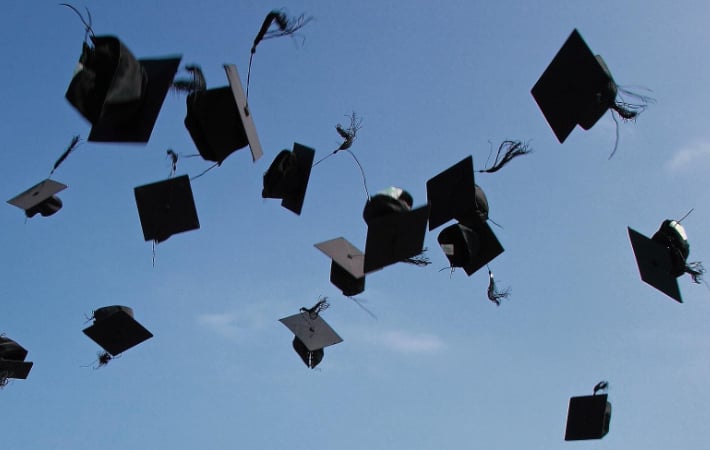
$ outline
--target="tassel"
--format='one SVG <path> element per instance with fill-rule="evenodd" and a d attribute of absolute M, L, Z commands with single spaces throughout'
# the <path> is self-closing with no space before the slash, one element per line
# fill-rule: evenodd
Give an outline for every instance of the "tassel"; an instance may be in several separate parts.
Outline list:
<path fill-rule="evenodd" d="M 254 54 L 258 45 L 262 40 L 284 36 L 294 35 L 299 30 L 309 23 L 313 18 L 307 17 L 303 14 L 295 18 L 289 18 L 283 10 L 273 10 L 267 14 L 257 35 L 254 40 L 250 53 Z M 277 23 L 278 30 L 268 31 L 274 21 Z"/>
<path fill-rule="evenodd" d="M 60 3 L 60 6 L 64 6 L 69 8 L 73 10 L 78 16 L 85 27 L 85 36 L 84 40 L 87 40 L 89 33 L 92 37 L 95 36 L 92 27 L 92 17 L 88 7 L 85 7 L 88 19 L 88 23 L 84 18 L 82 14 L 72 5 L 67 3 Z"/>
<path fill-rule="evenodd" d="M 175 174 L 176 170 L 176 166 L 178 161 L 178 156 L 172 149 L 168 149 L 166 153 L 171 159 L 171 170 L 170 177 L 171 177 Z"/>
<path fill-rule="evenodd" d="M 64 161 L 69 155 L 78 145 L 80 140 L 80 136 L 76 134 L 72 139 L 69 145 L 64 152 L 55 163 L 50 173 L 50 177 L 54 172 Z"/>
<path fill-rule="evenodd" d="M 0 389 L 4 388 L 8 384 L 10 380 L 9 375 L 9 371 L 5 370 L 6 371 L 0 371 Z"/>
<path fill-rule="evenodd" d="M 694 283 L 699 284 L 703 282 L 703 276 L 706 271 L 703 266 L 702 262 L 697 261 L 686 264 L 685 271 L 686 273 L 690 274 Z"/>
<path fill-rule="evenodd" d="M 423 267 L 430 265 L 431 263 L 430 259 L 424 254 L 427 250 L 425 247 L 419 255 L 402 260 L 402 262 L 408 263 L 416 266 Z"/>
<path fill-rule="evenodd" d="M 496 157 L 491 167 L 487 169 L 476 171 L 482 173 L 492 173 L 496 172 L 509 162 L 516 157 L 531 153 L 533 149 L 530 149 L 528 144 L 525 144 L 520 141 L 505 140 L 499 146 Z M 501 157 L 501 152 L 504 155 Z"/>
<path fill-rule="evenodd" d="M 308 315 L 311 320 L 315 320 L 319 315 L 319 313 L 327 309 L 331 305 L 327 301 L 327 297 L 321 297 L 317 303 L 311 308 L 301 307 L 300 312 L 304 313 L 308 313 Z"/>
<path fill-rule="evenodd" d="M 510 293 L 510 288 L 506 288 L 505 290 L 501 291 L 498 290 L 496 285 L 492 271 L 489 268 L 489 284 L 488 288 L 487 293 L 488 298 L 498 306 L 500 306 L 501 300 L 509 297 Z"/>
<path fill-rule="evenodd" d="M 172 89 L 176 91 L 189 93 L 202 91 L 206 90 L 206 81 L 200 66 L 198 65 L 186 65 L 184 69 L 191 73 L 191 79 L 178 79 L 173 81 Z"/>
<path fill-rule="evenodd" d="M 613 149 L 608 159 L 613 157 L 617 150 L 620 137 L 619 129 L 620 125 L 617 119 L 617 114 L 624 121 L 635 121 L 638 116 L 646 109 L 649 104 L 655 103 L 655 99 L 651 97 L 637 94 L 625 89 L 616 86 L 618 91 L 617 99 L 609 106 L 612 111 L 612 117 L 615 123 L 616 135 Z M 638 100 L 635 103 L 629 102 L 624 99 L 624 95 Z"/>
<path fill-rule="evenodd" d="M 97 369 L 102 367 L 106 365 L 113 359 L 111 355 L 107 352 L 103 351 L 105 352 L 100 352 L 97 354 L 97 358 L 98 364 L 96 368 Z"/>
<path fill-rule="evenodd" d="M 596 384 L 593 391 L 593 395 L 595 395 L 599 392 L 597 391 L 604 391 L 608 389 L 608 385 L 609 385 L 608 381 L 600 381 L 600 382 Z"/>

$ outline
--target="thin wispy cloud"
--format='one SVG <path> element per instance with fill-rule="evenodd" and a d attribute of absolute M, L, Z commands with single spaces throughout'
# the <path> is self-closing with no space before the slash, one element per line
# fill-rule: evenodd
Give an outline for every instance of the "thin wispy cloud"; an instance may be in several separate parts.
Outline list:
<path fill-rule="evenodd" d="M 697 140 L 682 148 L 676 152 L 667 164 L 667 168 L 672 171 L 676 171 L 685 169 L 701 161 L 710 161 L 710 140 Z"/>
<path fill-rule="evenodd" d="M 446 348 L 443 340 L 437 336 L 430 334 L 417 334 L 401 331 L 390 331 L 381 335 L 378 339 L 383 346 L 393 351 L 404 353 L 434 353 Z"/>

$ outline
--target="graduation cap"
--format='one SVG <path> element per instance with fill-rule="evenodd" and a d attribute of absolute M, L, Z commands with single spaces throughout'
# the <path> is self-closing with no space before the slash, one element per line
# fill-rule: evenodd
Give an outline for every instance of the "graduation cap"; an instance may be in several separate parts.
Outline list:
<path fill-rule="evenodd" d="M 591 129 L 610 107 L 624 119 L 633 119 L 643 110 L 650 99 L 625 92 L 643 101 L 643 105 L 636 105 L 616 100 L 619 89 L 601 56 L 593 54 L 578 31 L 575 28 L 531 91 L 533 96 L 560 143 L 563 143 L 577 125 L 586 130 Z"/>
<path fill-rule="evenodd" d="M 453 224 L 441 231 L 437 239 L 452 267 L 461 267 L 470 276 L 502 253 L 504 249 L 487 223 L 480 220 L 473 219 L 466 225 L 459 223 Z"/>
<path fill-rule="evenodd" d="M 293 342 L 293 348 L 309 368 L 315 368 L 321 361 L 324 355 L 324 348 L 344 341 L 318 314 L 329 306 L 324 299 L 321 299 L 313 308 L 301 308 L 301 311 L 297 314 L 280 319 L 280 322 L 293 332 L 295 336 Z"/>
<path fill-rule="evenodd" d="M 131 142 L 146 143 L 149 139 L 166 95 L 181 60 L 181 55 L 159 59 L 145 59 L 137 60 L 130 50 L 115 36 L 92 36 L 93 47 L 84 42 L 77 70 L 64 97 L 93 125 L 88 140 L 98 142 Z"/>
<path fill-rule="evenodd" d="M 133 347 L 153 337 L 153 334 L 136 321 L 134 317 L 132 308 L 125 306 L 114 305 L 100 308 L 94 311 L 93 316 L 94 324 L 82 331 L 112 356 L 116 356 Z"/>
<path fill-rule="evenodd" d="M 164 241 L 175 234 L 200 228 L 189 177 L 185 175 L 168 179 L 158 182 L 137 187 L 134 190 L 135 197 L 145 241 L 153 240 L 158 243 Z"/>
<path fill-rule="evenodd" d="M 315 244 L 316 247 L 332 259 L 330 275 L 330 279 L 331 283 L 340 289 L 345 296 L 351 297 L 363 292 L 365 288 L 364 254 L 342 236 L 331 240 Z"/>
<path fill-rule="evenodd" d="M 25 361 L 28 352 L 15 341 L 0 334 L 0 388 L 4 387 L 11 378 L 16 379 L 26 379 L 34 363 Z"/>
<path fill-rule="evenodd" d="M 596 395 L 597 388 L 603 384 L 606 388 L 606 382 L 601 382 L 595 388 L 595 395 L 587 396 L 571 397 L 569 404 L 567 422 L 565 436 L 566 441 L 578 440 L 599 439 L 603 438 L 608 433 L 611 416 L 611 405 L 607 399 L 609 395 L 605 394 Z"/>
<path fill-rule="evenodd" d="M 235 65 L 224 65 L 229 85 L 220 88 L 201 90 L 197 90 L 189 94 L 186 101 L 187 105 L 187 113 L 184 123 L 201 155 L 205 160 L 214 161 L 220 164 L 232 153 L 249 145 L 253 161 L 259 160 L 263 153 L 254 124 L 241 83 L 238 71 Z"/>
<path fill-rule="evenodd" d="M 315 154 L 315 150 L 294 142 L 292 151 L 282 150 L 276 157 L 264 175 L 262 195 L 263 198 L 271 198 L 282 199 L 282 206 L 300 216 L 305 197 L 306 191 Z"/>
<path fill-rule="evenodd" d="M 7 201 L 7 202 L 24 210 L 26 217 L 32 217 L 39 213 L 44 217 L 52 215 L 61 209 L 63 203 L 55 194 L 67 188 L 67 186 L 63 184 L 50 179 L 46 179 Z"/>
<path fill-rule="evenodd" d="M 676 220 L 665 220 L 651 239 L 628 227 L 628 233 L 642 280 L 682 304 L 682 297 L 678 286 L 677 278 L 688 272 L 696 283 L 700 283 L 705 270 L 700 262 L 686 263 L 689 253 L 689 246 L 684 228 Z"/>

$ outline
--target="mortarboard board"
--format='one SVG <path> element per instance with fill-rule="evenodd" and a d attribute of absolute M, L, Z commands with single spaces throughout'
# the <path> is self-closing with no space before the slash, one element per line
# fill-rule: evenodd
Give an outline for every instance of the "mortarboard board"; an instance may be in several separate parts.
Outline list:
<path fill-rule="evenodd" d="M 331 283 L 340 289 L 344 295 L 350 297 L 358 294 L 364 291 L 365 285 L 364 258 L 364 254 L 358 249 L 344 238 L 341 237 L 315 244 L 315 246 L 332 259 L 330 278 Z"/>
<path fill-rule="evenodd" d="M 63 184 L 50 179 L 46 179 L 37 184 L 8 201 L 8 203 L 18 207 L 24 210 L 27 217 L 32 217 L 38 213 L 45 217 L 53 214 L 62 208 L 62 201 L 54 195 L 68 187 Z"/>
<path fill-rule="evenodd" d="M 77 71 L 72 80 L 65 96 L 70 103 L 93 125 L 88 140 L 96 142 L 148 142 L 158 115 L 179 65 L 181 56 L 158 59 L 145 59 L 137 60 L 131 52 L 116 36 L 91 36 L 94 48 L 84 44 Z"/>
<path fill-rule="evenodd" d="M 595 56 L 589 48 L 576 28 L 571 34 L 532 89 L 532 94 L 560 143 L 564 142 L 578 123 L 584 130 L 589 130 L 606 112 L 614 104 L 617 93 L 617 87 L 608 69 L 600 56 Z"/>
<path fill-rule="evenodd" d="M 145 241 L 153 240 L 160 243 L 175 234 L 200 228 L 199 222 L 189 179 L 186 175 L 146 185 L 135 187 L 134 192 L 137 206 Z"/>
<path fill-rule="evenodd" d="M 429 218 L 429 231 L 453 219 L 460 220 L 471 216 L 476 207 L 476 189 L 472 156 L 468 156 L 458 163 L 430 179 L 426 182 L 428 204 L 431 208 Z M 487 212 L 487 201 L 486 203 L 486 214 Z"/>
<path fill-rule="evenodd" d="M 642 280 L 653 287 L 679 302 L 682 303 L 682 299 L 677 280 L 677 276 L 673 274 L 674 263 L 670 252 L 667 247 L 649 238 L 630 228 L 627 228 L 632 247 Z"/>
<path fill-rule="evenodd" d="M 316 150 L 294 142 L 292 151 L 282 150 L 274 160 L 264 175 L 262 197 L 282 199 L 282 206 L 300 215 L 304 201 L 311 170 Z"/>
<path fill-rule="evenodd" d="M 100 308 L 94 311 L 94 324 L 82 331 L 111 355 L 115 356 L 153 337 L 152 333 L 146 329 L 134 319 L 131 307 L 114 305 Z"/>
<path fill-rule="evenodd" d="M 410 211 L 396 212 L 370 219 L 367 234 L 363 272 L 369 273 L 387 266 L 413 257 L 422 253 L 430 207 L 426 205 Z"/>
<path fill-rule="evenodd" d="M 460 223 L 451 225 L 442 230 L 438 237 L 438 241 L 449 261 L 452 267 L 462 267 L 466 273 L 470 276 L 503 252 L 503 248 L 488 224 L 482 220 L 474 219 L 465 225 Z"/>
<path fill-rule="evenodd" d="M 607 400 L 607 394 L 586 396 L 572 397 L 569 403 L 567 422 L 565 436 L 565 441 L 595 439 L 600 439 L 608 434 L 611 416 L 611 405 Z"/>
<path fill-rule="evenodd" d="M 325 347 L 337 344 L 344 341 L 317 312 L 312 312 L 305 308 L 301 308 L 301 312 L 297 314 L 280 319 L 280 322 L 286 326 L 295 336 L 293 343 L 294 350 L 298 353 L 309 368 L 315 367 L 323 357 Z M 325 301 L 320 301 L 313 309 L 315 309 Z"/>
<path fill-rule="evenodd" d="M 224 65 L 230 86 L 193 92 L 187 96 L 187 114 L 185 120 L 185 124 L 201 156 L 206 160 L 222 163 L 231 153 L 249 145 L 253 161 L 259 160 L 263 153 L 237 70 L 236 65 Z"/>
<path fill-rule="evenodd" d="M 0 336 L 0 388 L 5 380 L 10 378 L 19 379 L 26 379 L 34 363 L 25 361 L 28 352 L 15 341 L 4 336 Z"/>

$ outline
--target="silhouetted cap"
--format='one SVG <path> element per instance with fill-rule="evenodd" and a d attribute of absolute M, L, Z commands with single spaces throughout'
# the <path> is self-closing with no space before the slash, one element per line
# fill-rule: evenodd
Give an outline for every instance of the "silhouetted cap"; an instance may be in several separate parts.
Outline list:
<path fill-rule="evenodd" d="M 469 156 L 427 181 L 426 185 L 428 202 L 430 207 L 429 231 L 453 219 L 463 222 L 469 221 L 472 217 L 477 216 L 484 220 L 488 220 L 488 203 L 484 191 L 475 184 L 473 158 Z"/>
<path fill-rule="evenodd" d="M 153 240 L 160 243 L 175 234 L 200 228 L 189 177 L 186 175 L 185 175 L 138 187 L 134 189 L 137 206 L 145 241 Z"/>
<path fill-rule="evenodd" d="M 24 210 L 27 217 L 32 217 L 38 213 L 45 217 L 56 213 L 62 206 L 62 201 L 54 195 L 68 187 L 63 184 L 50 179 L 46 179 L 8 201 L 9 204 L 16 206 Z"/>
<path fill-rule="evenodd" d="M 682 303 L 682 299 L 677 280 L 677 275 L 674 274 L 674 262 L 671 254 L 667 247 L 649 238 L 628 227 L 628 233 L 642 280 L 677 301 Z"/>
<path fill-rule="evenodd" d="M 137 60 L 128 48 L 115 36 L 91 36 L 94 48 L 84 43 L 77 72 L 74 76 L 66 93 L 66 99 L 93 125 L 88 141 L 111 142 L 148 142 L 158 115 L 179 65 L 181 57 L 177 56 L 163 59 L 147 59 Z"/>
<path fill-rule="evenodd" d="M 585 130 L 590 129 L 614 103 L 617 93 L 617 87 L 608 69 L 600 56 L 595 56 L 589 48 L 577 30 L 575 29 L 532 89 L 532 94 L 560 143 L 565 141 L 578 123 Z"/>
<path fill-rule="evenodd" d="M 358 249 L 344 238 L 340 237 L 314 245 L 332 259 L 330 278 L 331 283 L 340 289 L 345 296 L 354 296 L 364 291 L 365 287 L 364 254 Z"/>
<path fill-rule="evenodd" d="M 4 379 L 10 378 L 19 379 L 26 379 L 34 363 L 25 361 L 28 352 L 15 341 L 4 336 L 0 336 L 0 383 Z"/>
<path fill-rule="evenodd" d="M 314 158 L 315 150 L 294 142 L 292 151 L 282 150 L 273 161 L 263 178 L 263 185 L 262 198 L 282 199 L 281 205 L 295 213 L 300 215 L 304 201 L 307 187 Z"/>
<path fill-rule="evenodd" d="M 426 205 L 410 211 L 394 212 L 370 219 L 368 226 L 365 251 L 364 272 L 369 273 L 387 266 L 416 256 L 422 253 L 430 207 Z"/>
<path fill-rule="evenodd" d="M 468 222 L 468 226 L 460 223 L 454 224 L 442 230 L 438 237 L 438 241 L 452 267 L 461 267 L 469 276 L 487 264 L 504 251 L 499 241 L 486 222 L 476 219 Z"/>
<path fill-rule="evenodd" d="M 600 439 L 608 434 L 611 416 L 611 405 L 607 400 L 607 394 L 587 396 L 575 397 L 570 398 L 565 437 L 565 441 L 595 439 Z"/>
<path fill-rule="evenodd" d="M 316 313 L 310 313 L 302 308 L 302 312 L 279 320 L 295 335 L 293 343 L 294 349 L 309 368 L 314 368 L 322 359 L 324 354 L 323 350 L 325 347 L 337 344 L 343 341 L 341 337 Z"/>
<path fill-rule="evenodd" d="M 130 307 L 114 305 L 100 308 L 94 311 L 94 324 L 82 331 L 111 355 L 115 356 L 153 337 L 153 334 L 136 321 L 133 316 L 133 312 Z"/>
<path fill-rule="evenodd" d="M 224 65 L 230 86 L 193 92 L 187 96 L 187 114 L 185 120 L 185 124 L 201 156 L 206 160 L 222 163 L 231 153 L 249 145 L 253 161 L 259 160 L 263 153 L 247 103 L 236 66 L 232 65 Z"/>

